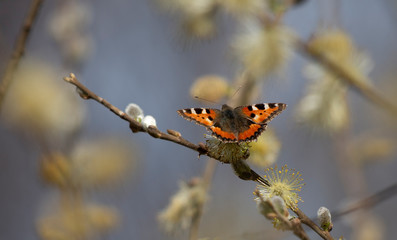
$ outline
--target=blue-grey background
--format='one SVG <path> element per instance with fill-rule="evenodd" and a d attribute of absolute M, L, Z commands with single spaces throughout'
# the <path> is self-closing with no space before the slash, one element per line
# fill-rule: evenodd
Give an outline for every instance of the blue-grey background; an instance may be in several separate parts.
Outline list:
<path fill-rule="evenodd" d="M 152 1 L 138 0 L 118 0 L 110 1 L 96 0 L 86 2 L 92 7 L 93 21 L 89 29 L 95 41 L 94 52 L 81 68 L 59 72 L 59 81 L 71 71 L 92 90 L 122 109 L 130 102 L 138 103 L 146 113 L 155 116 L 158 126 L 162 131 L 168 128 L 180 131 L 184 137 L 194 142 L 203 141 L 204 129 L 182 119 L 176 113 L 177 109 L 200 105 L 189 97 L 189 89 L 194 79 L 205 74 L 217 74 L 232 79 L 237 71 L 236 63 L 231 60 L 228 45 L 235 30 L 233 21 L 226 17 L 221 17 L 217 36 L 211 40 L 192 43 L 182 48 L 176 18 L 167 13 L 160 11 Z M 115 205 L 120 209 L 123 218 L 121 226 L 104 239 L 169 239 L 159 228 L 156 219 L 157 213 L 167 205 L 169 198 L 178 188 L 178 181 L 202 174 L 206 159 L 202 158 L 198 160 L 195 152 L 175 144 L 155 139 L 143 133 L 131 134 L 127 124 L 95 102 L 84 102 L 88 110 L 88 118 L 82 134 L 90 137 L 104 134 L 121 135 L 141 149 L 140 171 L 131 181 L 103 196 L 99 196 L 99 201 Z M 302 75 L 302 68 L 308 59 L 296 54 L 287 69 L 286 80 L 280 81 L 276 78 L 267 82 L 262 90 L 262 102 L 286 102 L 289 108 L 271 124 L 282 142 L 282 148 L 278 161 L 279 166 L 285 164 L 300 171 L 306 183 L 301 194 L 304 202 L 299 205 L 306 214 L 313 216 L 321 205 L 334 210 L 348 201 L 338 174 L 331 138 L 311 131 L 295 123 L 292 117 L 296 104 L 304 93 L 305 80 Z M 53 190 L 41 182 L 37 173 L 39 150 L 37 145 L 4 126 L 0 124 L 0 239 L 38 239 L 35 230 L 35 222 L 42 202 Z M 370 76 L 379 90 L 395 100 L 396 86 L 395 82 L 397 55 L 397 4 L 393 1 L 350 0 L 341 2 L 341 24 L 352 36 L 359 47 L 366 50 L 374 60 L 375 67 Z M 257 211 L 252 196 L 256 184 L 239 180 L 227 165 L 219 165 L 216 170 L 209 202 L 205 209 L 199 236 L 218 237 L 222 239 L 244 239 L 244 233 L 256 233 L 259 240 L 276 232 Z M 3 73 L 17 34 L 30 4 L 28 0 L 1 0 L 0 5 L 0 71 Z M 48 20 L 58 1 L 45 1 L 29 40 L 25 55 L 62 65 L 58 47 L 48 33 Z M 349 92 L 349 99 L 351 103 L 353 134 L 360 134 L 367 130 L 375 130 L 387 136 L 395 138 L 396 134 L 383 126 L 382 121 L 390 117 L 354 92 Z M 308 38 L 317 26 L 320 13 L 317 1 L 309 2 L 287 13 L 285 22 L 303 38 Z M 396 181 L 397 163 L 393 157 L 386 161 L 366 167 L 365 174 L 369 194 L 380 190 Z M 394 237 L 395 217 L 397 213 L 396 198 L 392 198 L 373 208 L 374 213 L 384 221 L 387 239 Z M 351 231 L 347 219 L 335 223 L 333 235 L 348 237 Z M 311 233 L 314 240 L 319 238 Z"/>

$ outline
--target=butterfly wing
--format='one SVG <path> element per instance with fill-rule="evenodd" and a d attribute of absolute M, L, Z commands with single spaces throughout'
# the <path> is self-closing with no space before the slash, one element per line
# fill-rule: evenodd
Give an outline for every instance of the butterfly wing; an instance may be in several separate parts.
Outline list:
<path fill-rule="evenodd" d="M 213 126 L 208 129 L 214 134 L 212 135 L 216 137 L 216 138 L 224 142 L 237 142 L 236 135 L 235 137 L 234 133 L 223 130 L 221 127 L 217 126 Z"/>
<path fill-rule="evenodd" d="M 286 107 L 286 104 L 282 103 L 262 103 L 258 104 L 251 105 L 238 107 L 234 110 L 238 113 L 242 114 L 245 118 L 250 120 L 251 122 L 246 128 L 239 131 L 238 138 L 239 141 L 252 141 L 256 139 L 267 127 L 267 123 L 271 121 L 274 117 L 281 113 Z"/>
<path fill-rule="evenodd" d="M 269 122 L 276 116 L 282 112 L 286 107 L 287 105 L 283 103 L 262 103 L 258 104 L 250 105 L 246 106 L 242 106 L 235 109 L 240 109 L 243 115 L 255 123 L 260 124 L 265 124 Z"/>
<path fill-rule="evenodd" d="M 215 120 L 220 111 L 220 110 L 216 109 L 206 108 L 190 108 L 186 109 L 182 109 L 177 111 L 179 115 L 188 120 L 193 121 L 198 124 L 206 127 L 209 128 L 214 125 L 214 120 Z"/>

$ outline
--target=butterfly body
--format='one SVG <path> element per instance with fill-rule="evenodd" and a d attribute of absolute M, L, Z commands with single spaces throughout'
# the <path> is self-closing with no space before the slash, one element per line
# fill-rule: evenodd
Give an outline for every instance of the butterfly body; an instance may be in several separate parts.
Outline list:
<path fill-rule="evenodd" d="M 217 138 L 225 142 L 247 142 L 256 140 L 259 135 L 266 129 L 268 123 L 277 115 L 286 108 L 286 104 L 282 103 L 262 103 L 251 105 L 233 108 L 225 104 L 223 105 L 221 110 L 209 108 L 191 108 L 178 110 L 178 113 L 183 117 L 189 120 L 194 121 L 198 124 L 205 126 Z"/>

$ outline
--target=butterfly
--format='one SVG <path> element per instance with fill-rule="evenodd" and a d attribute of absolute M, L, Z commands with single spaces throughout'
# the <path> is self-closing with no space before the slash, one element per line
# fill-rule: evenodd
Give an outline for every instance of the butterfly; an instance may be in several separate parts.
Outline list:
<path fill-rule="evenodd" d="M 212 134 L 216 138 L 224 142 L 236 143 L 239 142 L 248 142 L 256 140 L 259 136 L 266 128 L 268 123 L 285 109 L 287 105 L 283 103 L 261 103 L 257 104 L 233 108 L 225 104 L 223 105 L 221 110 L 209 108 L 190 108 L 178 110 L 178 114 L 188 120 L 197 122 L 197 124 L 205 126 Z"/>

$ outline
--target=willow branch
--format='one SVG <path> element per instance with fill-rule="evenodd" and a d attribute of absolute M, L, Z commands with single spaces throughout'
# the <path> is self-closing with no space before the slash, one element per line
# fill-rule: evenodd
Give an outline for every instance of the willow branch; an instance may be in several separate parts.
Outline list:
<path fill-rule="evenodd" d="M 393 196 L 397 193 L 397 183 L 394 183 L 394 184 L 366 198 L 359 201 L 352 205 L 347 207 L 347 208 L 335 211 L 331 213 L 332 218 L 335 220 L 340 218 L 344 215 L 349 214 L 353 212 L 358 210 L 372 207 L 389 198 Z"/>
<path fill-rule="evenodd" d="M 138 132 L 146 132 L 150 135 L 155 138 L 159 138 L 164 140 L 173 142 L 191 149 L 196 151 L 200 154 L 208 155 L 208 152 L 204 145 L 200 144 L 198 145 L 194 144 L 183 138 L 176 131 L 172 130 L 168 130 L 169 133 L 165 133 L 161 131 L 155 127 L 151 126 L 146 130 L 141 123 L 140 123 L 101 97 L 98 96 L 81 83 L 77 79 L 72 72 L 69 77 L 65 77 L 64 80 L 77 87 L 78 92 L 83 99 L 91 99 L 101 104 L 107 108 L 122 119 L 129 122 L 131 130 L 135 133 Z"/>
<path fill-rule="evenodd" d="M 321 237 L 324 239 L 329 240 L 333 240 L 333 238 L 329 232 L 323 230 L 315 223 L 305 214 L 298 208 L 292 210 L 296 213 L 301 222 L 309 227 L 313 230 Z"/>
<path fill-rule="evenodd" d="M 316 49 L 309 46 L 310 45 L 302 40 L 298 39 L 297 38 L 296 43 L 297 48 L 305 55 L 308 56 L 319 63 L 324 67 L 330 71 L 331 71 L 342 80 L 354 89 L 360 94 L 367 99 L 382 108 L 386 110 L 390 113 L 395 117 L 397 116 L 397 106 L 382 95 L 373 87 L 369 83 L 372 81 L 364 76 L 359 77 L 350 73 L 345 68 Z"/>
<path fill-rule="evenodd" d="M 43 0 L 33 0 L 28 14 L 21 28 L 11 57 L 8 63 L 3 76 L 0 83 L 0 110 L 6 93 L 9 86 L 12 80 L 21 58 L 24 55 L 26 43 L 30 34 L 33 25 L 37 17 L 39 11 L 41 7 Z"/>
<path fill-rule="evenodd" d="M 296 47 L 302 54 L 311 58 L 333 73 L 355 90 L 365 98 L 387 111 L 395 117 L 397 117 L 397 105 L 390 101 L 386 98 L 373 87 L 369 84 L 371 80 L 364 76 L 357 76 L 352 74 L 348 71 L 340 64 L 329 58 L 317 49 L 313 48 L 306 42 L 296 37 L 295 42 Z M 264 12 L 259 12 L 257 15 L 258 19 L 262 22 L 264 26 L 271 25 L 279 24 L 280 18 L 275 17 L 271 16 Z"/>

